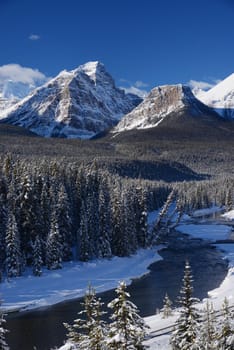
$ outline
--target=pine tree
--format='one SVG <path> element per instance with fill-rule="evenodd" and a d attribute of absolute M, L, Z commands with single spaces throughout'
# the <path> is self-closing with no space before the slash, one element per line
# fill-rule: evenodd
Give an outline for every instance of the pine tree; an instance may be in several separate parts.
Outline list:
<path fill-rule="evenodd" d="M 64 186 L 60 185 L 58 196 L 56 212 L 57 214 L 59 228 L 60 234 L 60 243 L 62 247 L 62 257 L 63 261 L 68 261 L 71 259 L 72 255 L 71 247 L 72 247 L 71 221 L 71 212 L 69 203 L 67 193 Z"/>
<path fill-rule="evenodd" d="M 60 243 L 59 234 L 60 236 L 59 229 L 56 214 L 55 212 L 52 213 L 51 222 L 51 226 L 49 234 L 47 239 L 46 250 L 46 258 L 47 268 L 51 270 L 58 269 L 62 268 L 62 248 Z"/>
<path fill-rule="evenodd" d="M 98 257 L 108 258 L 112 256 L 111 248 L 110 243 L 112 235 L 111 224 L 110 200 L 110 198 L 109 193 L 107 189 L 107 185 L 106 183 L 106 187 L 102 187 L 99 194 L 99 229 L 98 248 L 99 252 L 98 253 Z"/>
<path fill-rule="evenodd" d="M 5 240 L 6 232 L 7 214 L 7 213 L 4 202 L 1 195 L 0 196 L 0 275 L 3 270 L 6 256 L 6 238 Z M 0 280 L 1 282 L 1 277 Z"/>
<path fill-rule="evenodd" d="M 223 316 L 221 320 L 220 331 L 217 338 L 218 340 L 218 349 L 223 350 L 233 350 L 234 348 L 234 329 L 232 324 L 232 320 L 233 316 L 230 311 L 229 308 L 229 304 L 227 298 L 225 298 L 222 307 Z"/>
<path fill-rule="evenodd" d="M 91 249 L 90 245 L 91 243 L 89 235 L 89 229 L 88 218 L 86 208 L 84 200 L 82 203 L 81 210 L 81 217 L 80 226 L 77 235 L 78 250 L 78 254 L 79 260 L 84 261 L 88 261 L 91 257 Z"/>
<path fill-rule="evenodd" d="M 73 326 L 65 323 L 63 325 L 67 328 L 68 332 L 67 336 L 69 341 L 76 346 L 79 350 L 107 350 L 105 338 L 106 334 L 106 326 L 105 322 L 101 319 L 104 313 L 101 309 L 103 304 L 100 299 L 96 297 L 95 290 L 90 286 L 85 296 L 83 305 L 84 309 L 79 314 L 84 316 L 84 318 L 74 320 Z"/>
<path fill-rule="evenodd" d="M 22 257 L 20 251 L 20 245 L 19 234 L 17 225 L 14 214 L 10 212 L 8 216 L 8 219 L 6 233 L 6 272 L 8 277 L 13 277 L 20 276 L 21 274 L 22 267 L 21 266 L 21 261 Z"/>
<path fill-rule="evenodd" d="M 197 330 L 199 315 L 197 311 L 193 305 L 199 300 L 192 297 L 193 288 L 192 285 L 192 277 L 190 265 L 186 261 L 182 288 L 180 292 L 181 295 L 179 299 L 182 308 L 181 313 L 171 337 L 170 342 L 173 350 L 191 350 L 194 345 L 195 348 L 197 337 Z"/>
<path fill-rule="evenodd" d="M 230 211 L 232 209 L 233 205 L 232 192 L 230 188 L 228 188 L 226 194 L 225 201 L 225 205 L 226 211 Z"/>
<path fill-rule="evenodd" d="M 165 318 L 167 318 L 173 315 L 172 310 L 171 305 L 172 307 L 172 302 L 169 298 L 167 293 L 166 293 L 163 303 L 163 307 L 161 311 L 162 311 L 163 315 L 162 317 Z"/>
<path fill-rule="evenodd" d="M 42 247 L 41 240 L 39 235 L 37 235 L 35 241 L 33 245 L 33 258 L 32 256 L 33 262 L 33 274 L 36 276 L 41 276 L 42 272 L 42 268 L 41 270 L 43 264 L 42 255 Z"/>
<path fill-rule="evenodd" d="M 126 289 L 126 284 L 123 282 L 121 282 L 116 290 L 117 297 L 108 304 L 108 307 L 113 310 L 111 317 L 112 322 L 110 325 L 108 340 L 108 349 L 129 350 L 140 350 L 144 349 L 143 341 L 146 334 L 146 326 L 143 319 L 139 316 L 137 308 L 133 303 L 128 300 L 130 296 Z"/>
<path fill-rule="evenodd" d="M 216 350 L 217 348 L 217 333 L 214 315 L 214 311 L 212 303 L 210 303 L 207 300 L 206 307 L 203 313 L 205 317 L 202 317 L 202 327 L 200 327 L 200 331 L 198 337 L 198 339 L 199 349 L 204 350 Z"/>
<path fill-rule="evenodd" d="M 8 331 L 8 330 L 5 329 L 5 325 L 6 321 L 4 317 L 4 315 L 0 310 L 0 350 L 8 350 L 10 349 L 8 345 L 7 344 L 5 336 Z"/>

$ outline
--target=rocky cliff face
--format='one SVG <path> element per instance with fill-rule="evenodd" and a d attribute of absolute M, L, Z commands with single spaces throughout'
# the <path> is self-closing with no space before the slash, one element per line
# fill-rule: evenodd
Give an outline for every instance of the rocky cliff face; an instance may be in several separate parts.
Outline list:
<path fill-rule="evenodd" d="M 179 84 L 177 85 L 168 85 L 157 87 L 152 90 L 141 104 L 123 118 L 113 130 L 115 132 L 119 132 L 134 129 L 144 129 L 156 127 L 167 119 L 168 116 L 177 115 L 176 122 L 178 122 L 178 116 L 185 113 L 192 116 L 202 116 L 210 114 L 216 114 L 208 107 L 195 98 L 189 87 Z M 173 119 L 169 122 L 173 123 Z"/>

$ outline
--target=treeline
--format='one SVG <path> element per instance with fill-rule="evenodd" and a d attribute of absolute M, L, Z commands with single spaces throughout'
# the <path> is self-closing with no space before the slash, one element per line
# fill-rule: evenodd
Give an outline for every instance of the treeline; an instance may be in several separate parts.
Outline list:
<path fill-rule="evenodd" d="M 61 262 L 75 259 L 86 261 L 96 258 L 110 257 L 114 255 L 121 256 L 127 256 L 133 253 L 140 247 L 147 247 L 151 242 L 152 237 L 148 237 L 147 230 L 147 213 L 150 209 L 160 207 L 170 191 L 169 187 L 161 184 L 139 180 L 125 179 L 98 168 L 95 162 L 88 165 L 55 161 L 43 160 L 30 163 L 21 159 L 15 159 L 9 156 L 1 158 L 0 181 L 0 270 L 9 277 L 20 276 L 27 265 L 31 266 L 35 275 L 41 275 L 44 264 L 49 269 L 62 268 Z"/>
<path fill-rule="evenodd" d="M 231 174 L 228 176 L 224 176 L 214 180 L 193 181 L 189 182 L 183 182 L 175 184 L 174 183 L 174 187 L 177 191 L 178 197 L 180 201 L 180 204 L 183 208 L 183 212 L 190 213 L 195 210 L 199 209 L 208 208 L 215 205 L 220 207 L 225 206 L 227 210 L 232 209 L 234 202 L 234 178 Z"/>

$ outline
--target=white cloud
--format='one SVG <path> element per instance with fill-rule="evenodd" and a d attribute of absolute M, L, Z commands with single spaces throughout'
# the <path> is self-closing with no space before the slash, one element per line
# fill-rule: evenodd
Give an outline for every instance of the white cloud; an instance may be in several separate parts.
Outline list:
<path fill-rule="evenodd" d="M 40 36 L 36 34 L 31 34 L 28 38 L 33 41 L 36 41 L 40 39 Z"/>
<path fill-rule="evenodd" d="M 149 86 L 148 84 L 141 81 L 137 81 L 134 83 L 131 82 L 125 79 L 120 79 L 120 82 L 127 86 L 121 86 L 120 88 L 125 90 L 126 93 L 130 93 L 135 94 L 143 98 L 148 94 L 148 92 L 145 88 Z"/>
<path fill-rule="evenodd" d="M 141 81 L 136 81 L 134 85 L 136 86 L 134 87 L 141 88 L 145 88 L 149 86 L 148 84 Z"/>
<path fill-rule="evenodd" d="M 125 90 L 126 93 L 131 93 L 137 95 L 142 98 L 143 98 L 149 93 L 145 90 L 143 90 L 138 88 L 134 86 L 129 86 L 131 87 L 120 87 L 120 88 Z"/>
<path fill-rule="evenodd" d="M 212 80 L 211 82 L 199 81 L 194 80 L 190 80 L 188 83 L 189 86 L 193 89 L 198 90 L 202 90 L 206 91 L 210 89 L 216 85 L 219 81 L 220 80 Z"/>
<path fill-rule="evenodd" d="M 22 67 L 21 65 L 17 64 L 8 64 L 6 65 L 0 66 L 0 84 L 4 84 L 6 82 L 10 80 L 14 82 L 21 82 L 21 83 L 34 85 L 36 81 L 45 81 L 49 79 L 41 72 L 39 70 L 26 67 Z"/>

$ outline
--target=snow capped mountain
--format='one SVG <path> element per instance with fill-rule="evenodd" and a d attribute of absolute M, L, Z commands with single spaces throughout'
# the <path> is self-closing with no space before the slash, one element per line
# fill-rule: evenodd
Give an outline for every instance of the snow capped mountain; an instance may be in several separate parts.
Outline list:
<path fill-rule="evenodd" d="M 28 96 L 13 106 L 0 113 L 0 117 L 3 122 L 21 126 L 27 128 L 41 136 L 51 136 L 75 138 L 89 138 L 102 131 L 111 127 L 117 123 L 121 116 L 131 111 L 135 106 L 141 102 L 140 98 L 134 95 L 128 94 L 116 87 L 113 78 L 107 73 L 103 64 L 99 62 L 89 62 L 71 71 L 63 71 L 56 77 L 47 82 L 46 84 L 34 91 Z"/>
<path fill-rule="evenodd" d="M 184 85 L 179 84 L 177 85 L 170 85 L 160 86 L 153 89 L 141 104 L 123 118 L 114 129 L 113 132 L 119 132 L 134 129 L 145 129 L 155 127 L 162 123 L 168 116 L 174 113 L 178 115 L 187 112 L 192 116 L 206 115 L 213 112 L 209 108 L 196 99 L 189 87 Z"/>
<path fill-rule="evenodd" d="M 214 108 L 216 112 L 220 114 L 222 117 L 230 119 L 234 119 L 234 74 L 231 74 L 231 75 L 206 92 L 199 93 L 197 94 L 197 98 L 199 99 L 205 104 L 210 107 Z"/>

